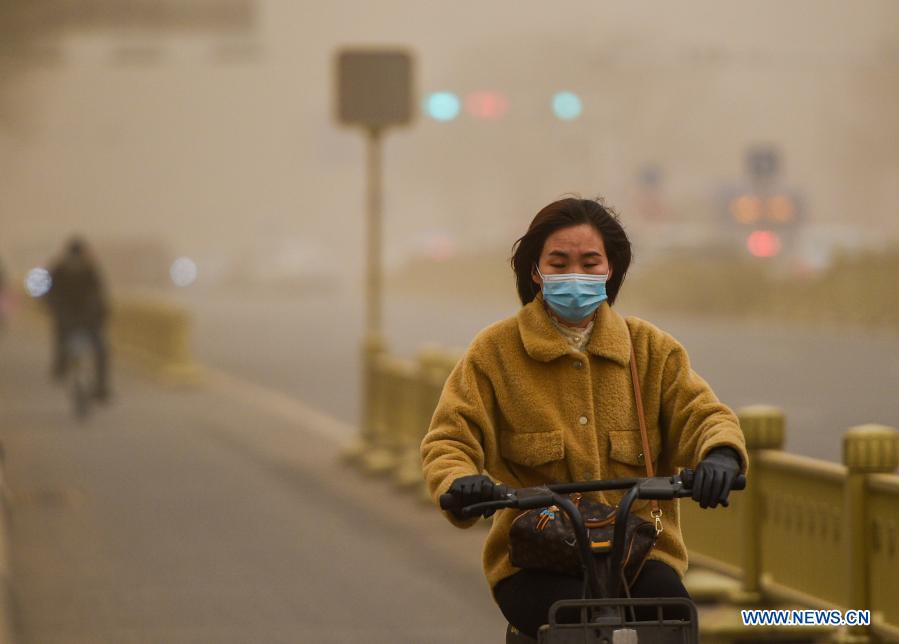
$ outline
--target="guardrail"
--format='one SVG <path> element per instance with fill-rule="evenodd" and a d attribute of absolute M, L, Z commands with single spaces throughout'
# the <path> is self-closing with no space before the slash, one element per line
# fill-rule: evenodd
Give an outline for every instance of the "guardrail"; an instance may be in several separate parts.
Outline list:
<path fill-rule="evenodd" d="M 109 340 L 114 350 L 138 363 L 165 383 L 179 385 L 196 383 L 200 380 L 202 371 L 193 358 L 190 348 L 191 319 L 188 311 L 155 297 L 131 296 L 113 299 L 107 329 Z M 46 321 L 49 317 L 42 301 L 23 296 L 26 311 L 37 320 Z"/>
<path fill-rule="evenodd" d="M 423 499 L 431 502 L 422 478 L 420 456 L 420 444 L 428 428 L 446 379 L 463 352 L 445 350 L 433 345 L 423 347 L 413 359 L 403 359 L 389 355 L 382 340 L 376 336 L 370 336 L 363 344 L 363 417 L 360 437 L 343 452 L 344 459 L 357 465 L 370 474 L 391 476 L 400 487 L 412 489 L 419 488 Z"/>
<path fill-rule="evenodd" d="M 844 435 L 842 465 L 784 453 L 785 415 L 773 406 L 750 406 L 737 411 L 750 453 L 750 477 L 746 491 L 732 497 L 731 507 L 709 512 L 689 503 L 681 503 L 681 523 L 692 561 L 740 578 L 741 591 L 729 598 L 739 603 L 794 602 L 813 607 L 872 610 L 871 627 L 855 627 L 840 635 L 842 641 L 899 641 L 899 476 L 892 474 L 899 465 L 899 430 L 879 425 L 865 425 L 849 429 Z M 427 430 L 445 380 L 462 353 L 427 347 L 412 360 L 389 356 L 382 342 L 369 341 L 365 346 L 366 389 L 363 430 L 359 440 L 345 455 L 370 474 L 391 476 L 398 485 L 409 488 L 420 487 L 422 498 L 431 501 L 424 491 L 418 448 Z"/>
<path fill-rule="evenodd" d="M 899 465 L 899 430 L 879 425 L 864 425 L 848 429 L 843 438 L 843 464 L 837 464 L 783 453 L 784 415 L 776 408 L 759 406 L 740 409 L 739 416 L 750 453 L 750 476 L 746 491 L 735 497 L 730 507 L 710 514 L 689 503 L 681 506 L 683 531 L 693 561 L 740 576 L 743 585 L 738 601 L 782 600 L 829 608 L 872 610 L 872 627 L 855 627 L 848 632 L 854 641 L 869 641 L 874 635 L 890 641 L 899 641 L 899 476 L 892 474 Z"/>
<path fill-rule="evenodd" d="M 194 359 L 190 349 L 191 318 L 189 313 L 182 308 L 154 298 L 131 297 L 115 300 L 109 325 L 110 340 L 116 349 L 141 363 L 158 377 L 171 384 L 193 384 L 199 380 L 201 371 Z"/>
<path fill-rule="evenodd" d="M 131 298 L 116 300 L 113 304 L 109 325 L 110 340 L 116 349 L 141 363 L 167 382 L 178 384 L 194 383 L 199 379 L 200 371 L 192 356 L 190 349 L 190 315 L 183 309 L 154 298 Z"/>

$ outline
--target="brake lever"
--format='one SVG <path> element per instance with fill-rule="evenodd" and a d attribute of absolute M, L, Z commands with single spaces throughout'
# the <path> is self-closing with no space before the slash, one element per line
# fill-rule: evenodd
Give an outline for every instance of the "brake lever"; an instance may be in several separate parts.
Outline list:
<path fill-rule="evenodd" d="M 682 489 L 679 481 L 674 477 L 653 477 L 643 481 L 638 484 L 638 498 L 642 499 L 661 500 L 669 500 L 678 496 Z"/>
<path fill-rule="evenodd" d="M 516 502 L 514 507 L 524 510 L 549 506 L 554 504 L 554 492 L 545 486 L 537 486 L 539 487 L 521 488 L 515 492 Z"/>
<path fill-rule="evenodd" d="M 516 507 L 516 502 L 512 499 L 507 500 L 491 501 L 482 502 L 463 507 L 460 512 L 463 518 L 471 518 L 479 515 L 487 510 L 494 510 L 512 507 Z"/>
<path fill-rule="evenodd" d="M 537 508 L 552 505 L 554 501 L 553 492 L 544 486 L 527 488 L 511 489 L 504 486 L 498 492 L 498 499 L 474 504 L 461 508 L 460 512 L 466 517 L 471 517 L 490 509 L 515 508 L 523 510 Z"/>

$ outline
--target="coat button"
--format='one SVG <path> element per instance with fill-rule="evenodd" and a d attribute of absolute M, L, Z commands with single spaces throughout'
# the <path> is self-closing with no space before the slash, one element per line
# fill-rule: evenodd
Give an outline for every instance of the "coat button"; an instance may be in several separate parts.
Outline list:
<path fill-rule="evenodd" d="M 589 421 L 587 417 L 585 416 L 581 416 L 578 420 L 579 424 L 582 425 L 586 425 Z"/>
<path fill-rule="evenodd" d="M 573 367 L 576 369 L 582 369 L 584 365 L 582 361 L 578 360 L 577 360 L 573 363 Z"/>
<path fill-rule="evenodd" d="M 637 455 L 637 460 L 642 463 L 644 460 L 644 455 L 642 452 Z"/>

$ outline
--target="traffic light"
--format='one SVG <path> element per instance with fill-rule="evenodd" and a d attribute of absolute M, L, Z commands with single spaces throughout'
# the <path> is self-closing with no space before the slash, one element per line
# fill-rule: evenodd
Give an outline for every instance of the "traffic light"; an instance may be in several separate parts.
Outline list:
<path fill-rule="evenodd" d="M 763 217 L 763 204 L 761 199 L 754 195 L 742 194 L 731 200 L 729 208 L 731 214 L 733 218 L 737 223 L 747 225 L 752 225 L 760 221 Z"/>
<path fill-rule="evenodd" d="M 583 108 L 581 100 L 577 94 L 569 91 L 564 91 L 554 94 L 552 101 L 552 108 L 555 116 L 561 120 L 568 121 L 575 120 L 581 115 Z"/>
<path fill-rule="evenodd" d="M 465 106 L 466 112 L 475 118 L 486 120 L 498 120 L 504 117 L 509 109 L 509 100 L 504 94 L 494 91 L 479 91 L 469 94 L 465 99 Z"/>
<path fill-rule="evenodd" d="M 782 224 L 787 224 L 793 221 L 796 213 L 796 205 L 794 201 L 790 196 L 781 194 L 768 197 L 766 205 L 766 212 L 768 219 L 774 222 Z"/>
<path fill-rule="evenodd" d="M 770 196 L 765 196 L 746 193 L 734 197 L 729 204 L 729 210 L 733 220 L 740 224 L 748 225 L 764 224 L 777 226 L 794 224 L 797 210 L 796 202 L 791 196 L 783 194 L 777 194 Z"/>
<path fill-rule="evenodd" d="M 450 91 L 436 91 L 427 95 L 422 104 L 423 112 L 435 121 L 444 122 L 455 120 L 459 115 L 463 106 L 468 115 L 479 120 L 502 120 L 512 107 L 508 96 L 502 92 L 494 90 L 479 90 L 470 93 L 461 100 L 458 94 Z M 554 116 L 563 121 L 573 121 L 582 116 L 584 108 L 582 99 L 577 93 L 570 91 L 561 91 L 552 95 L 551 108 Z"/>
<path fill-rule="evenodd" d="M 747 237 L 747 247 L 750 253 L 755 257 L 764 258 L 774 257 L 780 252 L 782 245 L 780 237 L 774 232 L 769 230 L 755 230 Z"/>
<path fill-rule="evenodd" d="M 425 100 L 424 110 L 427 115 L 435 120 L 442 122 L 450 121 L 454 119 L 459 115 L 461 107 L 461 103 L 458 97 L 451 92 L 445 91 L 441 91 L 430 94 Z"/>

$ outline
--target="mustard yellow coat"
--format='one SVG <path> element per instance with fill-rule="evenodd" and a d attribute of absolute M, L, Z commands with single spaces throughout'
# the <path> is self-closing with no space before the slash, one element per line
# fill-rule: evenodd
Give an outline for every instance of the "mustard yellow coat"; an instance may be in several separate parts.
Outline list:
<path fill-rule="evenodd" d="M 554 327 L 539 295 L 516 315 L 493 324 L 479 333 L 449 376 L 421 447 L 424 475 L 435 502 L 458 476 L 486 473 L 496 481 L 517 487 L 578 480 L 646 476 L 630 371 L 630 346 L 633 338 L 649 436 L 657 475 L 671 475 L 684 466 L 694 468 L 712 447 L 730 446 L 739 452 L 744 466 L 749 460 L 735 413 L 719 401 L 707 383 L 692 370 L 685 350 L 673 337 L 637 317 L 622 318 L 607 302 L 601 303 L 585 354 L 575 351 Z M 496 513 L 482 554 L 485 573 L 489 586 L 518 571 L 508 559 L 508 531 L 517 510 L 507 509 Z M 679 500 L 661 502 L 664 529 L 650 557 L 665 562 L 683 576 L 687 566 L 687 553 L 679 522 Z M 634 511 L 649 520 L 650 502 L 637 501 Z M 609 491 L 598 498 L 615 505 L 623 494 Z M 458 527 L 471 527 L 478 519 L 459 521 L 447 512 L 446 517 Z"/>

